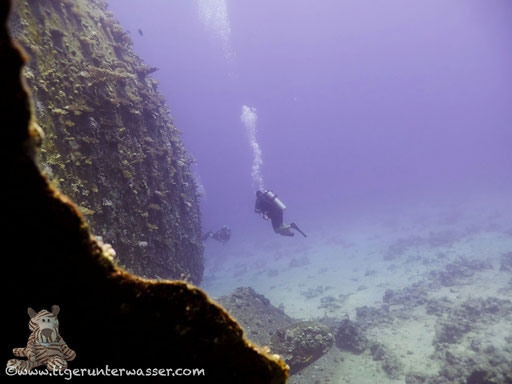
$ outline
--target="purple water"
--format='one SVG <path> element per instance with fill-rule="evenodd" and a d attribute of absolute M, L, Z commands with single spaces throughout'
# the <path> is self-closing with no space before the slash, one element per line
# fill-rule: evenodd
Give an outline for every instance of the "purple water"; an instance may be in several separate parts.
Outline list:
<path fill-rule="evenodd" d="M 435 354 L 434 348 L 448 348 L 461 359 L 477 358 L 470 341 L 492 346 L 496 352 L 484 358 L 511 361 L 510 346 L 502 336 L 511 333 L 509 318 L 471 318 L 475 330 L 453 346 L 440 346 L 438 337 L 445 321 L 472 300 L 509 300 L 512 283 L 509 264 L 512 245 L 512 2 L 506 0 L 389 0 L 310 0 L 196 0 L 109 0 L 111 9 L 124 27 L 131 31 L 135 51 L 150 65 L 161 69 L 152 75 L 158 79 L 187 149 L 197 160 L 193 170 L 205 194 L 201 202 L 204 232 L 229 225 L 233 231 L 231 240 L 223 246 L 212 239 L 205 241 L 205 277 L 201 286 L 214 298 L 231 293 L 238 286 L 250 286 L 295 319 L 313 320 L 325 316 L 355 319 L 359 307 L 382 308 L 385 291 L 405 297 L 403 305 L 391 309 L 395 322 L 376 326 L 371 337 L 395 352 L 404 368 L 401 378 L 410 370 L 443 376 L 444 354 Z M 330 356 L 342 356 L 324 364 L 323 376 L 349 383 L 399 383 L 384 374 L 367 353 L 356 358 L 333 348 Z M 255 187 L 261 184 L 277 193 L 286 206 L 285 223 L 294 221 L 310 236 L 289 238 L 276 235 L 269 223 L 254 213 Z M 425 309 L 425 302 L 411 304 L 419 290 L 431 303 L 449 303 L 437 318 Z M 313 366 L 289 380 L 291 384 L 315 383 L 319 373 Z M 460 372 L 460 381 L 470 376 Z"/>
<path fill-rule="evenodd" d="M 109 0 L 110 8 L 135 41 L 135 50 L 146 62 L 161 69 L 153 75 L 159 80 L 187 148 L 197 160 L 196 171 L 207 194 L 203 200 L 203 222 L 206 231 L 227 223 L 239 234 L 268 229 L 253 212 L 254 194 L 251 177 L 252 154 L 246 131 L 240 120 L 242 105 L 254 107 L 257 113 L 257 138 L 263 157 L 262 173 L 265 185 L 279 194 L 288 207 L 286 214 L 310 229 L 320 222 L 370 215 L 375 211 L 399 209 L 410 203 L 464 199 L 471 195 L 491 196 L 512 189 L 512 53 L 510 49 L 512 5 L 507 1 L 418 1 L 396 0 L 384 2 L 366 1 L 156 1 Z M 222 12 L 213 15 L 209 21 L 201 17 L 201 6 L 220 11 L 227 10 L 224 20 Z"/>

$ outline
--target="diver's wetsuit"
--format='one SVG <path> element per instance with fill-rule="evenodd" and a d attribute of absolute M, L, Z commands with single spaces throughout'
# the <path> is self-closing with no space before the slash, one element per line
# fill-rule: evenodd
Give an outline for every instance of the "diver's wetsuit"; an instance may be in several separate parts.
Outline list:
<path fill-rule="evenodd" d="M 272 223 L 272 226 L 275 232 L 287 236 L 294 236 L 294 233 L 287 228 L 283 228 L 283 211 L 269 200 L 263 193 L 257 197 L 255 204 L 255 212 L 261 212 L 270 218 Z"/>
<path fill-rule="evenodd" d="M 287 225 L 283 225 L 283 210 L 286 208 L 283 203 L 279 200 L 275 194 L 270 191 L 256 191 L 255 213 L 263 213 L 265 219 L 271 218 L 272 226 L 275 232 L 281 235 L 293 237 L 295 235 L 290 228 L 295 229 L 305 237 L 308 236 L 300 230 L 298 226 L 294 223 Z"/>
<path fill-rule="evenodd" d="M 231 229 L 229 227 L 225 226 L 223 227 L 215 233 L 214 233 L 212 237 L 216 240 L 222 242 L 223 244 L 228 241 L 229 241 L 231 233 Z"/>
<path fill-rule="evenodd" d="M 203 241 L 204 241 L 211 237 L 220 242 L 224 245 L 226 242 L 230 240 L 231 233 L 231 229 L 227 226 L 224 226 L 216 232 L 214 233 L 211 231 L 207 232 L 203 237 Z"/>

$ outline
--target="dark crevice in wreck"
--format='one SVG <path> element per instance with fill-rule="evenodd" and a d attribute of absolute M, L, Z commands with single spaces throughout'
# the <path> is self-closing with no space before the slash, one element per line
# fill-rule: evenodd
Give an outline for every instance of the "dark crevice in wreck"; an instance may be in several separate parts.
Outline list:
<path fill-rule="evenodd" d="M 22 83 L 21 73 L 25 60 L 24 56 L 9 36 L 6 21 L 10 5 L 10 1 L 0 0 L 0 94 L 1 116 L 0 144 L 4 170 L 4 182 L 2 188 L 3 216 L 5 227 L 2 236 L 4 246 L 3 265 L 3 310 L 6 330 L 4 337 L 4 362 L 13 358 L 12 349 L 25 346 L 29 334 L 27 306 L 39 311 L 58 303 L 61 309 L 59 316 L 60 332 L 67 343 L 78 355 L 69 368 L 103 368 L 107 365 L 118 368 L 205 368 L 206 378 L 196 378 L 200 382 L 267 383 L 285 383 L 288 370 L 283 361 L 254 346 L 245 339 L 241 328 L 222 308 L 210 300 L 202 290 L 183 282 L 147 280 L 128 273 L 115 265 L 92 235 L 78 208 L 70 199 L 54 188 L 37 167 L 34 156 L 42 138 L 32 119 L 29 92 Z"/>

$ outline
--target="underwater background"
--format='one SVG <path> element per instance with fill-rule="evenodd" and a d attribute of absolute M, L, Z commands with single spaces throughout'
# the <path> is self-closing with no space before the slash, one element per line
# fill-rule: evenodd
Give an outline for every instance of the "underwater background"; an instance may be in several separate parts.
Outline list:
<path fill-rule="evenodd" d="M 512 54 L 510 50 L 512 6 L 508 1 L 388 1 L 243 1 L 153 2 L 141 9 L 136 1 L 111 0 L 109 4 L 122 25 L 133 32 L 135 52 L 160 69 L 155 75 L 171 107 L 185 145 L 197 161 L 193 169 L 203 190 L 202 221 L 204 232 L 228 225 L 232 230 L 231 240 L 224 245 L 211 239 L 205 242 L 205 272 L 202 287 L 213 297 L 229 296 L 236 287 L 251 287 L 294 319 L 310 321 L 329 318 L 334 324 L 335 347 L 317 361 L 292 376 L 291 383 L 475 382 L 505 382 L 512 371 L 511 285 L 512 228 Z M 287 206 L 284 223 L 296 222 L 309 238 L 275 236 L 270 225 L 253 212 L 256 186 L 272 189 Z M 232 306 L 232 313 L 256 342 L 272 327 L 255 324 Z M 346 343 L 340 341 L 343 326 L 336 328 L 346 315 L 355 325 Z M 250 108 L 249 120 L 241 118 L 243 105 Z M 502 309 L 493 314 L 489 300 Z M 358 338 L 371 340 L 358 347 Z"/>
<path fill-rule="evenodd" d="M 226 245 L 209 238 L 204 243 L 204 273 L 194 281 L 238 319 L 251 340 L 283 355 L 293 369 L 289 383 L 509 383 L 512 379 L 512 108 L 511 2 L 505 1 L 354 1 L 186 0 L 164 1 L 108 0 L 109 8 L 132 38 L 134 52 L 150 66 L 160 68 L 150 76 L 158 80 L 185 147 L 195 160 L 191 167 L 201 198 L 202 233 L 228 225 L 233 232 Z M 287 207 L 284 214 L 285 223 L 296 222 L 308 236 L 283 237 L 274 233 L 270 224 L 254 213 L 255 189 L 265 187 L 275 192 Z M 307 351 L 308 334 L 318 335 L 316 349 Z M 286 344 L 290 339 L 300 340 L 291 347 Z M 299 323 L 304 329 L 289 328 Z"/>
<path fill-rule="evenodd" d="M 257 140 L 262 152 L 261 172 L 266 187 L 275 191 L 289 208 L 286 215 L 313 230 L 322 223 L 341 223 L 382 212 L 404 211 L 404 206 L 432 202 L 463 202 L 468 199 L 503 193 L 511 186 L 510 130 L 511 56 L 508 46 L 512 32 L 508 22 L 512 8 L 506 0 L 486 3 L 475 1 L 431 2 L 311 1 L 197 1 L 150 2 L 142 8 L 133 1 L 109 1 L 111 9 L 124 27 L 131 31 L 135 51 L 149 64 L 161 68 L 154 75 L 167 99 L 188 151 L 197 159 L 196 169 L 205 192 L 202 208 L 204 227 L 214 229 L 228 223 L 238 236 L 253 237 L 256 231 L 269 229 L 253 215 L 254 196 L 250 170 L 253 159 L 246 131 L 240 119 L 242 105 L 255 107 L 257 116 Z"/>

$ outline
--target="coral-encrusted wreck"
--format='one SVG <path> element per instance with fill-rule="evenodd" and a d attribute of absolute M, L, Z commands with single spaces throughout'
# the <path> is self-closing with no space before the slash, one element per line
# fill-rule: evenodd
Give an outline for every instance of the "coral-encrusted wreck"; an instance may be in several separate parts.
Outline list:
<path fill-rule="evenodd" d="M 99 0 L 18 0 L 15 4 L 9 23 L 13 36 L 29 54 L 30 60 L 23 73 L 33 95 L 35 117 L 46 135 L 38 158 L 41 168 L 50 181 L 74 201 L 85 216 L 92 232 L 111 244 L 118 253 L 120 265 L 141 276 L 182 279 L 198 284 L 204 274 L 198 198 L 196 184 L 189 168 L 191 159 L 184 149 L 163 98 L 157 89 L 157 81 L 148 76 L 152 69 L 133 53 L 130 38 L 116 21 L 104 2 Z"/>
<path fill-rule="evenodd" d="M 242 329 L 225 311 L 210 300 L 201 290 L 182 282 L 156 281 L 146 280 L 130 274 L 115 266 L 91 234 L 77 207 L 67 198 L 54 189 L 40 172 L 33 158 L 36 145 L 40 144 L 41 136 L 31 121 L 29 97 L 20 80 L 23 57 L 8 36 L 6 22 L 10 1 L 0 0 L 0 151 L 2 162 L 2 221 L 6 226 L 1 233 L 3 246 L 2 261 L 2 309 L 5 331 L 2 337 L 4 364 L 12 357 L 12 348 L 20 345 L 27 338 L 26 317 L 27 306 L 39 310 L 57 304 L 62 308 L 61 329 L 66 335 L 66 341 L 77 353 L 76 359 L 70 364 L 70 368 L 148 368 L 204 368 L 205 377 L 193 377 L 197 382 L 252 383 L 285 383 L 288 370 L 283 361 L 262 351 L 244 339 Z M 182 376 L 179 381 L 188 381 Z"/>

